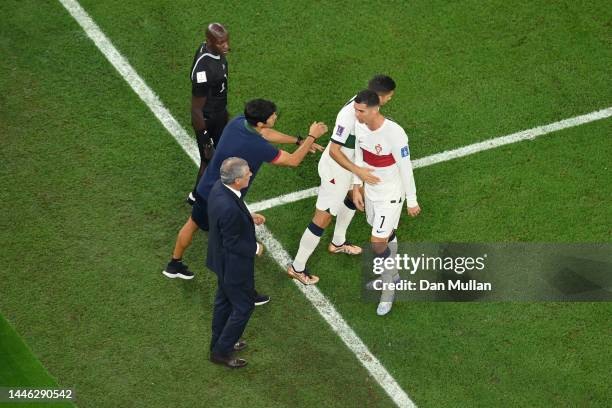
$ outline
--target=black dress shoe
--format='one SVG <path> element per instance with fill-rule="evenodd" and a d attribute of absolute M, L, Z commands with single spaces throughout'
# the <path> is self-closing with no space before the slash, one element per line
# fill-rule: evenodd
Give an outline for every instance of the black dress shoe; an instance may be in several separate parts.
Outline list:
<path fill-rule="evenodd" d="M 221 364 L 231 368 L 239 368 L 243 367 L 247 365 L 247 361 L 241 358 L 235 358 L 232 356 L 225 356 L 217 354 L 211 353 L 210 357 L 210 361 L 217 364 Z"/>
<path fill-rule="evenodd" d="M 233 348 L 235 352 L 241 351 L 247 348 L 247 343 L 243 341 L 237 341 L 239 342 L 235 343 L 234 348 Z"/>
<path fill-rule="evenodd" d="M 190 192 L 188 196 L 185 201 L 188 204 L 192 206 L 193 206 L 194 202 L 195 204 L 196 199 L 193 193 L 194 192 Z"/>
<path fill-rule="evenodd" d="M 269 302 L 270 301 L 270 297 L 266 295 L 259 294 L 257 293 L 255 297 L 254 305 L 257 306 L 263 305 Z"/>

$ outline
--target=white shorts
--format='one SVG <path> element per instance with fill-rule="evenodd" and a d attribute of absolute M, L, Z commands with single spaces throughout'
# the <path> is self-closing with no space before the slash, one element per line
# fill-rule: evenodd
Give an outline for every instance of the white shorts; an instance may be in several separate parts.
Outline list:
<path fill-rule="evenodd" d="M 366 217 L 369 225 L 372 226 L 372 236 L 380 238 L 388 238 L 395 229 L 397 229 L 401 215 L 404 201 L 393 203 L 389 201 L 370 201 L 366 195 L 365 202 Z"/>
<path fill-rule="evenodd" d="M 318 210 L 325 211 L 329 211 L 332 216 L 337 216 L 339 210 L 343 204 L 348 191 L 352 188 L 351 181 L 351 177 L 336 177 L 336 178 L 325 180 L 321 177 L 321 184 L 319 188 L 317 200 L 315 205 Z"/>
<path fill-rule="evenodd" d="M 339 210 L 343 204 L 348 191 L 352 189 L 353 174 L 342 167 L 333 159 L 329 156 L 330 144 L 334 142 L 330 142 L 323 153 L 318 165 L 318 172 L 320 179 L 320 185 L 317 200 L 315 205 L 318 210 L 327 211 L 333 216 L 337 216 Z"/>

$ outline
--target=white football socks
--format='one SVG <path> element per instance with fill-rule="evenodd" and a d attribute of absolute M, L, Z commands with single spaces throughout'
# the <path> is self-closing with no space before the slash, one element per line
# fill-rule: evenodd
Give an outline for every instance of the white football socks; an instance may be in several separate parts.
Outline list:
<path fill-rule="evenodd" d="M 340 246 L 346 242 L 346 232 L 350 224 L 355 213 L 355 210 L 349 208 L 345 205 L 341 205 L 336 218 L 335 225 L 334 233 L 332 243 L 337 246 Z"/>
<path fill-rule="evenodd" d="M 397 268 L 387 269 L 382 275 L 382 279 L 383 283 L 388 284 L 398 281 L 400 277 L 398 273 Z M 398 250 L 398 243 L 397 238 L 394 231 L 388 245 L 390 252 L 390 258 L 394 259 L 397 254 Z M 395 292 L 394 290 L 383 290 L 381 294 L 380 302 L 393 302 L 394 298 Z"/>
<path fill-rule="evenodd" d="M 296 256 L 293 262 L 293 266 L 296 271 L 299 272 L 303 271 L 305 269 L 307 261 L 314 251 L 319 243 L 321 237 L 316 235 L 308 228 L 304 232 L 300 241 L 300 245 Z"/>

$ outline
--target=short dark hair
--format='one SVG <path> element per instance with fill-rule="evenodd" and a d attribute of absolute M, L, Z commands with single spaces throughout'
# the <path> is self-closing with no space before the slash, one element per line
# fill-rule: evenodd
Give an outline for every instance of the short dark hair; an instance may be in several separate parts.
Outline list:
<path fill-rule="evenodd" d="M 359 92 L 355 98 L 355 103 L 365 104 L 369 107 L 380 106 L 380 100 L 378 94 L 370 89 L 366 89 Z"/>
<path fill-rule="evenodd" d="M 385 95 L 396 89 L 396 85 L 392 78 L 386 75 L 378 74 L 373 77 L 368 83 L 368 89 L 373 91 L 380 95 Z"/>
<path fill-rule="evenodd" d="M 253 99 L 255 100 L 248 101 L 245 105 L 244 114 L 246 119 L 249 124 L 253 126 L 257 126 L 257 123 L 260 122 L 265 123 L 271 115 L 275 113 L 277 109 L 275 104 L 270 101 L 262 99 Z"/>

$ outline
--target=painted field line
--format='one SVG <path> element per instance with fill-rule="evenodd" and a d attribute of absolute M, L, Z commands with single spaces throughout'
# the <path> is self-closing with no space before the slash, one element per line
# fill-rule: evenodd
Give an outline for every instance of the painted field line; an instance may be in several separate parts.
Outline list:
<path fill-rule="evenodd" d="M 117 70 L 194 162 L 199 166 L 199 157 L 195 141 L 186 132 L 165 107 L 155 93 L 151 90 L 80 5 L 76 0 L 59 0 L 92 40 L 109 61 Z M 405 392 L 371 352 L 318 288 L 313 286 L 305 287 L 297 282 L 296 285 L 312 304 L 325 320 L 355 355 L 359 361 L 388 394 L 398 407 L 415 407 L 413 403 Z M 283 270 L 291 261 L 288 254 L 267 228 L 260 226 L 257 230 L 257 236 L 264 244 L 273 258 Z"/>
<path fill-rule="evenodd" d="M 414 403 L 380 362 L 369 350 L 360 338 L 352 329 L 332 304 L 315 285 L 306 286 L 292 279 L 296 286 L 314 306 L 320 314 L 345 344 L 356 356 L 362 365 L 368 370 L 370 374 L 382 387 L 398 407 L 417 407 Z M 269 230 L 263 226 L 257 226 L 257 237 L 263 242 L 273 259 L 285 270 L 288 265 L 292 263 L 292 259 L 279 241 L 275 239 Z"/>
<path fill-rule="evenodd" d="M 612 107 L 608 108 L 545 125 L 476 143 L 455 149 L 446 151 L 428 156 L 420 159 L 413 160 L 413 168 L 424 167 L 443 162 L 470 155 L 502 146 L 526 140 L 532 140 L 538 137 L 564 129 L 607 118 L 612 116 Z M 253 211 L 261 211 L 318 195 L 318 187 L 314 187 L 280 196 L 270 199 L 251 204 L 250 207 Z"/>
<path fill-rule="evenodd" d="M 79 24 L 85 32 L 107 59 L 154 114 L 155 116 L 167 130 L 171 134 L 195 164 L 199 166 L 199 153 L 196 144 L 194 140 L 171 114 L 158 97 L 137 73 L 127 60 L 114 46 L 108 38 L 80 5 L 76 0 L 60 0 L 59 1 Z"/>

